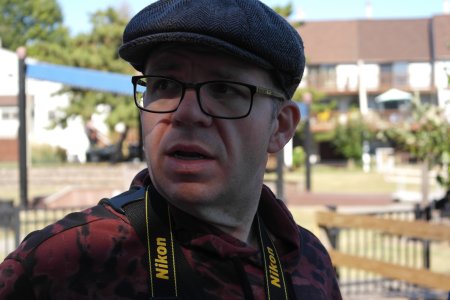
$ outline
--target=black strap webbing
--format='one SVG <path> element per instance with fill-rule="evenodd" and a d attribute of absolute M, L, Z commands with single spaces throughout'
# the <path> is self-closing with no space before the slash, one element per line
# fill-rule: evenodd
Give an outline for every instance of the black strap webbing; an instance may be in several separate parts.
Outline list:
<path fill-rule="evenodd" d="M 105 201 L 117 211 L 126 215 L 139 237 L 146 247 L 148 254 L 145 258 L 145 262 L 149 269 L 149 288 L 151 299 L 164 299 L 168 300 L 179 299 L 206 299 L 199 277 L 189 265 L 179 244 L 174 241 L 172 234 L 169 206 L 165 200 L 150 185 L 147 190 L 143 188 L 131 190 L 111 199 Z M 266 228 L 257 213 L 256 220 L 265 273 L 265 287 L 268 300 L 288 299 L 289 295 L 280 259 Z"/>
<path fill-rule="evenodd" d="M 182 279 L 178 281 L 179 289 L 178 297 L 169 292 L 165 294 L 157 294 L 150 299 L 168 300 L 177 299 L 207 299 L 199 283 L 200 282 L 198 276 L 191 268 L 182 252 L 182 250 L 178 243 L 174 243 L 175 250 L 178 255 L 175 255 L 177 272 L 177 277 Z M 145 198 L 132 202 L 123 206 L 123 210 L 140 239 L 147 248 L 147 241 L 145 217 Z M 158 226 L 166 228 L 168 226 L 161 226 L 162 220 L 155 211 L 153 205 L 149 211 L 151 214 L 149 217 L 149 228 L 156 229 Z M 148 255 L 146 254 L 144 264 L 149 265 Z M 157 201 L 151 201 L 150 203 L 154 204 Z M 149 287 L 151 285 L 149 277 Z"/>
<path fill-rule="evenodd" d="M 268 231 L 264 224 L 260 219 L 258 213 L 256 217 L 257 224 L 259 228 L 260 240 L 260 246 L 262 250 L 262 255 L 264 266 L 266 284 L 265 284 L 267 296 L 268 300 L 288 300 L 288 292 L 286 286 L 286 282 L 284 278 L 284 273 L 282 267 L 281 262 L 276 249 L 272 241 L 269 236 Z"/>

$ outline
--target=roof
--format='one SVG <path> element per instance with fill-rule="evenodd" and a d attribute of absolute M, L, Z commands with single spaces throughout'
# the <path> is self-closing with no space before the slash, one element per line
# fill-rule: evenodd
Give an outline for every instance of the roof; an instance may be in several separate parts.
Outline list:
<path fill-rule="evenodd" d="M 17 101 L 18 101 L 16 96 L 1 96 L 0 94 L 0 107 L 11 106 L 17 106 Z"/>
<path fill-rule="evenodd" d="M 435 59 L 438 60 L 450 60 L 450 16 L 446 15 L 441 15 L 443 16 L 438 16 L 434 17 L 432 21 L 434 30 L 433 35 Z"/>
<path fill-rule="evenodd" d="M 306 57 L 308 64 L 321 64 L 354 63 L 361 59 L 367 62 L 387 63 L 399 61 L 414 62 L 432 61 L 432 50 L 434 50 L 434 60 L 450 60 L 450 15 L 442 15 L 425 19 L 384 19 L 333 21 L 319 21 L 305 22 L 298 30 L 304 40 Z"/>

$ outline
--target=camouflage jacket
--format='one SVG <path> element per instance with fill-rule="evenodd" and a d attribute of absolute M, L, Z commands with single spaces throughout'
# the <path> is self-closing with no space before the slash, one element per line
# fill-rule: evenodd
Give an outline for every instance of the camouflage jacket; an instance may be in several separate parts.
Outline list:
<path fill-rule="evenodd" d="M 145 260 L 148 251 L 127 218 L 103 203 L 83 211 L 70 214 L 61 220 L 43 229 L 28 235 L 17 249 L 0 264 L 0 300 L 15 299 L 149 299 L 148 272 Z M 179 210 L 173 209 L 174 231 L 175 238 L 179 243 L 188 263 L 200 280 L 199 286 L 208 299 L 247 299 L 249 290 L 253 295 L 253 299 L 265 299 L 264 276 L 259 250 L 228 235 Z M 277 199 L 267 187 L 263 185 L 259 213 L 271 234 L 275 237 L 274 242 L 281 260 L 289 293 L 290 299 L 328 299 L 337 300 L 341 298 L 334 270 L 327 252 L 318 239 L 309 231 L 296 225 L 291 215 L 283 203 Z M 144 186 L 150 182 L 145 170 L 134 179 L 133 184 Z"/>

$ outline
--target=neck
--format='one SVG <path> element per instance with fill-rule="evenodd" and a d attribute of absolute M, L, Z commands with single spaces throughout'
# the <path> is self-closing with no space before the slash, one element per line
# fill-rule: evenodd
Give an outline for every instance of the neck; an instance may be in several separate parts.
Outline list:
<path fill-rule="evenodd" d="M 252 231 L 253 225 L 253 221 L 254 217 L 252 219 L 244 223 L 244 222 L 234 227 L 224 226 L 220 224 L 212 224 L 214 225 L 221 230 L 226 233 L 241 241 L 253 246 L 257 246 L 257 239 L 255 234 L 253 230 Z"/>
<path fill-rule="evenodd" d="M 254 235 L 252 228 L 259 203 L 259 194 L 257 194 L 254 199 L 241 199 L 238 201 L 233 201 L 233 205 L 230 205 L 229 201 L 223 205 L 217 205 L 217 202 L 208 204 L 204 203 L 201 205 L 182 205 L 186 203 L 177 202 L 172 204 L 182 211 L 218 229 L 239 240 L 253 245 Z"/>
<path fill-rule="evenodd" d="M 234 214 L 228 213 L 222 209 L 209 211 L 209 212 L 202 211 L 199 215 L 194 213 L 195 216 L 199 218 L 235 238 L 251 245 L 255 245 L 254 240 L 255 242 L 256 238 L 252 229 L 253 228 L 253 224 L 257 209 L 257 205 L 251 208 L 247 207 L 245 211 L 243 209 L 240 213 Z"/>

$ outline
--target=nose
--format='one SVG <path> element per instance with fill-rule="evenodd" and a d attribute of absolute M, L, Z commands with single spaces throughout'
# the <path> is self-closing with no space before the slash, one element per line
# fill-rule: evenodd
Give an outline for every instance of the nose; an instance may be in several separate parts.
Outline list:
<path fill-rule="evenodd" d="M 202 112 L 198 98 L 195 89 L 186 89 L 185 93 L 176 111 L 172 113 L 172 119 L 175 124 L 182 125 L 191 125 L 207 127 L 211 124 L 213 118 L 209 116 Z"/>

